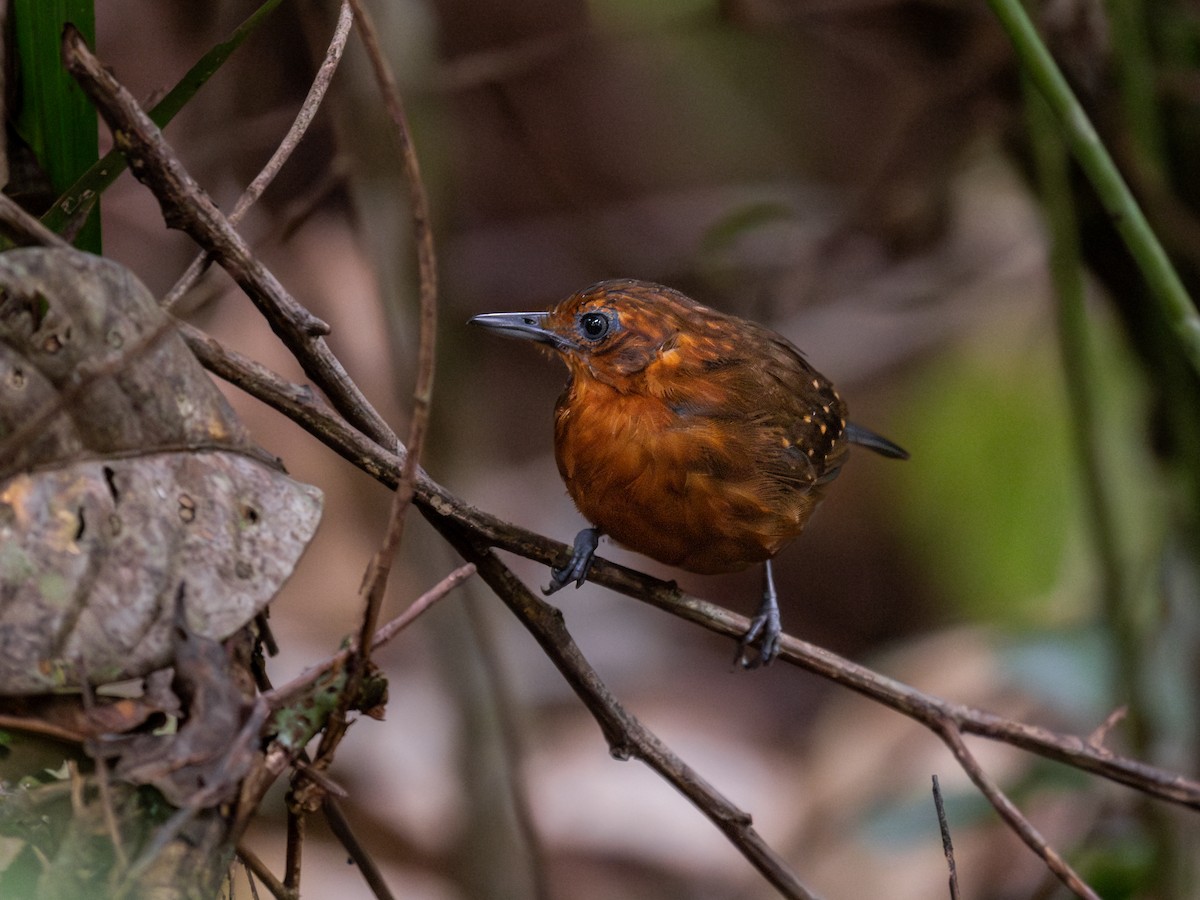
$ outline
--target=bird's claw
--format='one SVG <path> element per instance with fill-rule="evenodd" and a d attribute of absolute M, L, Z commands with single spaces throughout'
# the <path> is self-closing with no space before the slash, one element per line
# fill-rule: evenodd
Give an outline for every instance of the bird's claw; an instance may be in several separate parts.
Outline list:
<path fill-rule="evenodd" d="M 771 563 L 768 559 L 764 566 L 764 586 L 762 599 L 759 607 L 740 643 L 735 665 L 747 670 L 759 668 L 770 664 L 779 652 L 782 629 L 776 589 L 774 583 Z"/>
<path fill-rule="evenodd" d="M 779 612 L 775 606 L 769 609 L 764 609 L 754 616 L 749 627 L 740 642 L 735 664 L 746 670 L 753 670 L 770 664 L 778 653 L 782 631 Z"/>
<path fill-rule="evenodd" d="M 549 596 L 573 582 L 578 589 L 584 583 L 592 565 L 600 536 L 599 529 L 587 528 L 580 531 L 574 539 L 572 556 L 565 565 L 551 570 L 551 583 L 543 590 L 543 594 Z"/>

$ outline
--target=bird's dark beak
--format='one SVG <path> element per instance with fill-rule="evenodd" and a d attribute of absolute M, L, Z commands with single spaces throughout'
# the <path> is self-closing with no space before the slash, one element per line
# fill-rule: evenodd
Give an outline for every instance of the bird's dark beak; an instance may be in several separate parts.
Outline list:
<path fill-rule="evenodd" d="M 573 349 L 577 347 L 574 343 L 546 327 L 545 322 L 550 313 L 543 311 L 539 312 L 491 313 L 478 315 L 469 320 L 471 324 L 478 325 L 506 336 L 547 344 L 557 349 Z"/>

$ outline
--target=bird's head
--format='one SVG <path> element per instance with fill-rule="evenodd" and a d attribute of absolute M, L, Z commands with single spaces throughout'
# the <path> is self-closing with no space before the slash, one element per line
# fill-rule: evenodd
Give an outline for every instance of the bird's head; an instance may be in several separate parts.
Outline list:
<path fill-rule="evenodd" d="M 702 343 L 715 345 L 723 340 L 718 322 L 725 317 L 670 288 L 648 282 L 627 279 L 600 282 L 574 294 L 548 311 L 520 313 L 490 313 L 474 317 L 471 322 L 505 335 L 537 342 L 559 353 L 574 376 L 588 376 L 611 382 L 634 376 L 656 362 L 663 361 L 684 342 L 690 352 Z"/>

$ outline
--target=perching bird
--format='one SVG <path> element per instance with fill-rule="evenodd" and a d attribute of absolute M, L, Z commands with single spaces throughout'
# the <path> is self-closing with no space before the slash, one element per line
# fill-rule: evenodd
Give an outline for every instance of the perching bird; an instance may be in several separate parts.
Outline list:
<path fill-rule="evenodd" d="M 553 571 L 548 593 L 586 579 L 600 535 L 606 534 L 624 546 L 666 564 L 702 574 L 739 571 L 755 563 L 765 563 L 763 600 L 741 644 L 738 660 L 746 669 L 769 663 L 777 653 L 781 630 L 770 560 L 803 529 L 828 484 L 840 472 L 850 443 L 858 443 L 886 456 L 903 459 L 909 454 L 888 440 L 847 420 L 846 405 L 833 387 L 787 339 L 753 322 L 713 310 L 670 288 L 638 280 L 612 280 L 590 286 L 545 312 L 483 314 L 470 321 L 503 334 L 547 344 L 566 363 L 570 376 L 555 410 L 555 452 L 559 471 L 578 510 L 594 525 L 576 535 L 572 560 Z"/>

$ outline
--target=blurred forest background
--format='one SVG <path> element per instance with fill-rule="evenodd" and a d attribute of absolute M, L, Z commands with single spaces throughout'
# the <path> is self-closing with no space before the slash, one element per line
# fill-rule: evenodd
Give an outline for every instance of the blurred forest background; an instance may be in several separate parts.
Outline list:
<path fill-rule="evenodd" d="M 551 412 L 564 376 L 556 362 L 465 326 L 479 312 L 544 308 L 601 277 L 661 280 L 712 306 L 759 320 L 789 337 L 840 387 L 855 417 L 913 453 L 902 465 L 855 453 L 804 536 L 776 560 L 785 630 L 935 694 L 1084 736 L 1124 704 L 1130 712 L 1105 739 L 1112 748 L 1187 774 L 1197 772 L 1198 377 L 1152 313 L 1143 282 L 1080 178 L 1069 172 L 1055 196 L 1074 205 L 1086 293 L 1082 390 L 1095 416 L 1083 431 L 1063 362 L 1062 304 L 1054 279 L 1036 161 L 1056 139 L 1029 104 L 1006 36 L 984 3 L 923 0 L 409 0 L 372 5 L 405 95 L 433 208 L 441 276 L 438 366 L 427 471 L 470 503 L 565 542 L 584 524 L 565 495 L 551 455 Z M 773 893 L 709 823 L 646 767 L 614 763 L 593 721 L 530 639 L 480 583 L 470 582 L 379 656 L 392 684 L 387 721 L 356 724 L 331 775 L 351 793 L 346 807 L 398 895 L 408 898 L 755 898 Z M 993 899 L 1064 896 L 1045 868 L 997 818 L 936 738 L 911 722 L 785 664 L 750 674 L 732 669 L 733 643 L 590 584 L 554 597 L 579 645 L 623 703 L 740 807 L 813 889 L 827 897 L 945 897 L 946 871 L 929 786 L 932 773 L 943 782 L 964 897 Z M 313 131 L 241 229 L 282 282 L 333 328 L 330 346 L 402 435 L 415 363 L 415 297 L 408 209 L 378 96 L 355 38 Z M 1047 38 L 1194 291 L 1200 266 L 1195 159 L 1200 151 L 1200 15 L 1178 0 L 1049 0 L 1035 10 Z M 1044 835 L 1107 898 L 1195 898 L 1200 830 L 1194 817 L 1003 745 L 971 744 Z M 230 388 L 227 393 L 259 441 L 328 498 L 322 529 L 270 615 L 283 654 L 270 664 L 277 684 L 328 653 L 357 626 L 359 581 L 386 519 L 388 494 L 281 417 Z M 309 85 L 337 4 L 285 2 L 165 131 L 192 174 L 226 209 L 274 149 Z M 108 0 L 97 5 L 97 52 L 140 100 L 156 97 L 258 4 Z M 187 238 L 165 229 L 152 196 L 125 174 L 102 200 L 103 249 L 162 295 L 195 253 Z M 225 274 L 213 273 L 186 299 L 188 320 L 294 379 L 302 374 Z M 450 550 L 413 516 L 385 616 L 457 565 Z M 314 822 L 305 854 L 304 897 L 366 897 L 367 890 L 335 841 Z M 689 592 L 749 614 L 757 601 L 759 573 L 706 578 L 673 572 L 606 544 L 601 554 L 671 579 Z M 266 804 L 249 841 L 268 862 L 282 859 L 282 798 Z M 546 568 L 513 558 L 513 569 L 533 587 L 547 583 Z"/>

